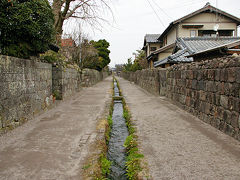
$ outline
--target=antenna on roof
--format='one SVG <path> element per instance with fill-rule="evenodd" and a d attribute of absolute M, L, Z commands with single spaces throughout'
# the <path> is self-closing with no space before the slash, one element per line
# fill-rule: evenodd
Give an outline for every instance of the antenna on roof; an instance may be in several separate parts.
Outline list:
<path fill-rule="evenodd" d="M 205 6 L 205 7 L 210 5 L 210 3 L 208 1 Z"/>

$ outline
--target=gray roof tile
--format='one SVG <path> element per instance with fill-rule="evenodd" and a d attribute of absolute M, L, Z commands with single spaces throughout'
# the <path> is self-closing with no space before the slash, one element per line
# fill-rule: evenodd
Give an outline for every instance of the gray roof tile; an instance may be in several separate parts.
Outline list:
<path fill-rule="evenodd" d="M 147 44 L 148 43 L 155 43 L 160 41 L 156 40 L 159 38 L 161 34 L 146 34 L 144 38 Z"/>
<path fill-rule="evenodd" d="M 194 38 L 181 38 L 184 42 L 187 47 L 190 50 L 195 53 L 206 50 L 206 49 L 213 48 L 217 46 L 218 46 L 229 43 L 233 42 L 239 39 L 240 39 L 239 37 L 221 37 L 217 38 L 209 37 L 196 37 Z"/>
<path fill-rule="evenodd" d="M 193 62 L 193 58 L 192 57 L 188 57 L 188 59 L 186 56 L 203 51 L 207 50 L 208 49 L 223 45 L 229 43 L 233 42 L 237 40 L 240 40 L 240 37 L 216 37 L 218 38 L 210 37 L 194 37 L 190 38 L 179 38 L 175 41 L 177 41 L 176 45 L 180 48 L 180 50 L 164 59 L 158 61 L 154 63 L 154 67 L 156 67 L 163 64 L 170 63 Z"/>

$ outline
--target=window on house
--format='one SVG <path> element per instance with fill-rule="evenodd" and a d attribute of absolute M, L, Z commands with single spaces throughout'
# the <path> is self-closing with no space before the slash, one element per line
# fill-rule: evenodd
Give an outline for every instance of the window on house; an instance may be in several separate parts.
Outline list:
<path fill-rule="evenodd" d="M 151 46 L 150 51 L 155 51 L 157 48 L 156 47 L 152 47 Z"/>
<path fill-rule="evenodd" d="M 199 36 L 207 36 L 216 37 L 217 32 L 213 30 L 199 30 L 198 32 Z M 233 30 L 218 30 L 218 35 L 221 36 L 232 36 L 234 35 Z"/>
<path fill-rule="evenodd" d="M 197 31 L 195 30 L 190 30 L 190 37 L 196 37 L 197 35 Z"/>
<path fill-rule="evenodd" d="M 218 33 L 219 31 L 219 36 L 234 36 L 234 30 L 219 30 Z"/>

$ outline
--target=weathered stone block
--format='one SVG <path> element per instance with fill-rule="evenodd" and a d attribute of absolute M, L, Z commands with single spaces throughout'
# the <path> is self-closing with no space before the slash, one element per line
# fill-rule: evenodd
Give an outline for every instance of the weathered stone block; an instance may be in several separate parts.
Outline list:
<path fill-rule="evenodd" d="M 192 80 L 192 89 L 197 89 L 197 80 L 193 79 L 195 80 Z"/>
<path fill-rule="evenodd" d="M 230 82 L 234 82 L 236 79 L 235 72 L 235 68 L 228 68 L 227 71 L 227 79 L 228 77 L 227 81 Z"/>
<path fill-rule="evenodd" d="M 220 74 L 220 81 L 226 82 L 228 78 L 228 74 L 226 70 L 227 69 L 221 69 Z"/>
<path fill-rule="evenodd" d="M 230 122 L 232 123 L 230 123 L 232 127 L 237 128 L 239 128 L 240 127 L 239 124 L 239 113 L 233 111 L 231 115 L 231 119 Z"/>
<path fill-rule="evenodd" d="M 208 114 L 209 116 L 211 109 L 211 105 L 208 103 L 204 103 L 204 110 L 205 114 Z"/>
<path fill-rule="evenodd" d="M 210 69 L 209 71 L 208 69 L 208 80 L 213 81 L 215 78 L 215 70 Z"/>
<path fill-rule="evenodd" d="M 215 81 L 220 81 L 220 74 L 221 70 L 219 69 L 215 69 Z"/>
<path fill-rule="evenodd" d="M 225 133 L 231 136 L 232 136 L 233 132 L 234 134 L 234 129 L 231 125 L 227 124 L 226 123 L 225 129 Z"/>
<path fill-rule="evenodd" d="M 217 91 L 217 87 L 214 81 L 207 81 L 206 84 L 206 90 L 210 92 L 216 92 Z"/>
<path fill-rule="evenodd" d="M 240 116 L 239 114 L 238 123 L 238 127 L 240 127 Z"/>
<path fill-rule="evenodd" d="M 205 88 L 205 82 L 202 80 L 201 80 L 197 82 L 197 90 L 204 90 Z"/>
<path fill-rule="evenodd" d="M 232 116 L 230 111 L 226 110 L 224 110 L 223 114 L 223 118 L 224 122 L 228 123 L 229 125 L 231 121 L 231 116 Z"/>
<path fill-rule="evenodd" d="M 220 98 L 220 105 L 223 107 L 227 109 L 228 107 L 228 97 L 223 95 L 221 95 Z"/>
<path fill-rule="evenodd" d="M 205 92 L 201 90 L 200 92 L 199 90 L 200 96 L 199 94 L 199 99 L 203 101 L 206 101 L 206 93 Z"/>
<path fill-rule="evenodd" d="M 232 86 L 234 86 L 230 83 L 224 83 L 224 94 L 228 96 L 232 95 Z"/>
<path fill-rule="evenodd" d="M 235 78 L 237 83 L 240 83 L 240 67 L 236 67 L 238 68 L 235 68 L 235 72 L 236 78 Z"/>

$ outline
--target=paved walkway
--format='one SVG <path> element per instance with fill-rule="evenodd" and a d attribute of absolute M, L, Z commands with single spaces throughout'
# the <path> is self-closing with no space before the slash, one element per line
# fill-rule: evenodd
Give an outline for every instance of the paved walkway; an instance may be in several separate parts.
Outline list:
<path fill-rule="evenodd" d="M 111 82 L 112 78 L 108 76 L 108 78 L 92 87 L 84 89 L 70 100 L 63 102 L 57 107 L 28 122 L 22 126 L 0 137 L 0 179 L 13 180 L 50 180 L 64 180 L 81 179 L 81 175 L 80 172 L 84 158 L 87 156 L 89 144 L 91 144 L 96 139 L 96 125 L 98 119 L 104 111 L 106 101 L 109 100 L 110 96 Z"/>
<path fill-rule="evenodd" d="M 161 97 L 157 97 L 150 94 L 128 81 L 118 78 L 119 80 L 122 91 L 137 126 L 140 143 L 140 147 L 149 163 L 150 172 L 154 180 L 169 179 L 177 179 L 175 180 L 188 179 L 199 180 L 206 179 L 223 180 L 221 179 L 232 180 L 240 180 L 240 142 L 226 135 L 179 108 L 171 103 L 165 98 Z"/>

